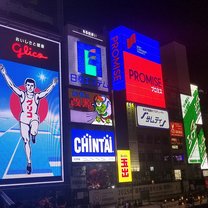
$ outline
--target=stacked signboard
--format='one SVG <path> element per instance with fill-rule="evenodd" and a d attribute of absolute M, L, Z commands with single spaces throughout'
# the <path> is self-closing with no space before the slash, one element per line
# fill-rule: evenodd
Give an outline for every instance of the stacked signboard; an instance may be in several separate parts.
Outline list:
<path fill-rule="evenodd" d="M 106 47 L 106 43 L 104 39 L 96 34 L 86 30 L 69 25 L 67 27 L 68 75 L 69 84 L 68 95 L 69 120 L 71 156 L 71 159 L 73 168 L 78 166 L 83 167 L 87 173 L 83 174 L 87 181 L 88 187 L 93 188 L 102 186 L 100 181 L 94 181 L 99 171 L 103 171 L 105 165 L 115 161 L 115 146 L 112 113 L 112 104 L 108 81 Z M 78 177 L 78 181 L 79 179 L 78 175 L 74 174 L 73 178 Z M 101 164 L 102 168 L 98 168 L 99 164 Z"/>
<path fill-rule="evenodd" d="M 131 103 L 135 106 L 136 112 L 137 127 L 145 127 L 152 128 L 169 129 L 169 120 L 168 113 L 166 110 L 162 72 L 160 57 L 160 51 L 158 42 L 143 35 L 135 31 L 122 26 L 120 26 L 110 32 L 110 51 L 111 61 L 112 81 L 113 89 L 115 92 L 124 92 L 123 98 L 126 102 Z M 131 177 L 129 174 L 129 180 L 123 180 L 126 182 L 131 182 Z M 127 144 L 125 148 L 128 148 Z M 124 173 L 124 178 L 126 177 Z"/>
<path fill-rule="evenodd" d="M 169 129 L 169 123 L 167 111 L 161 110 L 160 108 L 164 109 L 166 108 L 164 92 L 164 88 L 160 58 L 159 42 L 158 42 L 125 27 L 121 26 L 111 31 L 110 35 L 111 61 L 112 74 L 113 84 L 113 90 L 118 91 L 125 90 L 126 94 L 126 101 L 134 103 L 137 105 L 137 109 L 138 125 L 156 127 Z M 157 107 L 155 108 L 149 108 L 151 107 Z"/>

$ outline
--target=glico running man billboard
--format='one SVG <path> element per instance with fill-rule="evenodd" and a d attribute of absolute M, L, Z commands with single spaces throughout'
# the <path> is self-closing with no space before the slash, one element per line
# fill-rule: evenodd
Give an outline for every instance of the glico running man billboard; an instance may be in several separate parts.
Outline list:
<path fill-rule="evenodd" d="M 106 48 L 103 44 L 102 40 L 88 35 L 85 30 L 79 30 L 81 29 L 76 27 L 70 26 L 70 35 L 68 35 L 68 57 L 69 79 L 69 84 L 75 86 L 102 91 L 109 92 L 108 85 L 107 69 L 106 52 Z"/>
<path fill-rule="evenodd" d="M 112 114 L 111 103 L 110 99 L 108 95 L 101 94 L 99 93 L 95 93 L 73 89 L 69 89 L 69 100 L 70 116 L 70 120 L 71 122 L 80 123 L 84 123 L 98 125 L 105 125 L 112 126 Z"/>
<path fill-rule="evenodd" d="M 164 93 L 164 88 L 162 75 L 162 71 L 160 59 L 160 55 L 159 44 L 158 42 L 136 32 L 125 27 L 121 26 L 111 31 L 110 36 L 110 41 L 111 65 L 113 88 L 115 90 L 126 90 L 126 100 L 131 102 L 164 108 L 166 107 Z"/>
<path fill-rule="evenodd" d="M 62 135 L 61 124 L 61 101 L 60 56 L 60 43 L 58 42 L 8 27 L 0 25 L 0 103 L 0 153 L 1 157 L 0 162 L 0 186 L 7 186 L 25 184 L 63 182 L 63 177 Z"/>
<path fill-rule="evenodd" d="M 208 164 L 207 163 L 207 158 L 205 140 L 204 133 L 201 125 L 202 123 L 199 94 L 198 91 L 198 87 L 194 85 L 191 85 L 191 91 L 192 95 L 190 96 L 185 95 L 181 94 L 182 116 L 183 116 L 184 126 L 184 131 L 186 139 L 187 157 L 188 155 L 188 163 L 201 163 L 201 167 L 202 169 L 206 169 Z"/>

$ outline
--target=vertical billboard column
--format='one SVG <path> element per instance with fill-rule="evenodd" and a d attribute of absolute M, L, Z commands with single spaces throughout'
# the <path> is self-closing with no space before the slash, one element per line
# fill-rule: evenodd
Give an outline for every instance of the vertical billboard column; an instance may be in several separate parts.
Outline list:
<path fill-rule="evenodd" d="M 67 115 L 69 115 L 69 138 L 71 157 L 71 167 L 72 173 L 70 178 L 72 191 L 74 195 L 78 196 L 80 192 L 85 193 L 92 189 L 103 189 L 108 188 L 115 184 L 114 180 L 115 174 L 115 143 L 114 138 L 111 93 L 108 83 L 108 75 L 106 51 L 106 41 L 104 37 L 84 29 L 71 25 L 66 25 L 67 44 L 68 76 L 68 105 L 69 111 Z M 81 181 L 83 185 L 81 187 L 73 186 L 74 180 Z M 84 198 L 76 197 L 75 205 L 81 202 Z M 78 175 L 77 168 L 84 170 L 82 175 Z M 88 196 L 88 194 L 83 195 Z"/>
<path fill-rule="evenodd" d="M 119 183 L 128 182 L 132 182 L 132 177 L 131 166 L 130 151 L 128 150 L 117 150 L 117 155 L 118 171 L 118 179 Z"/>
<path fill-rule="evenodd" d="M 152 107 L 166 108 L 161 62 L 160 59 L 160 48 L 158 42 L 135 31 L 121 25 L 110 32 L 110 49 L 111 61 L 112 83 L 114 92 L 115 114 L 117 139 L 122 143 L 126 142 L 123 146 L 128 146 L 128 130 L 124 128 L 128 126 L 126 119 L 126 102 L 130 102 L 139 105 L 145 105 L 143 108 Z M 143 117 L 144 122 L 151 125 L 151 127 L 160 127 L 168 129 L 169 125 L 168 113 L 164 110 L 161 118 L 162 111 L 158 109 L 148 108 L 148 113 L 147 111 L 137 117 Z M 156 113 L 154 114 L 148 115 L 150 111 Z M 123 110 L 123 114 L 118 110 Z M 147 118 L 142 115 L 147 115 Z M 137 109 L 142 107 L 138 106 Z M 157 123 L 154 125 L 151 123 Z"/>
<path fill-rule="evenodd" d="M 170 124 L 170 140 L 172 149 L 181 149 L 182 147 L 183 141 L 182 143 L 184 136 L 183 123 L 181 122 L 171 121 Z"/>
<path fill-rule="evenodd" d="M 184 122 L 184 129 L 186 140 L 187 153 L 188 159 L 188 163 L 200 163 L 202 169 L 207 169 L 208 165 L 207 162 L 207 158 L 205 140 L 203 129 L 201 125 L 202 125 L 202 119 L 200 105 L 200 101 L 198 91 L 198 87 L 194 85 L 191 85 L 191 96 L 184 95 L 182 94 L 180 95 L 181 99 L 182 110 L 182 114 Z"/>
<path fill-rule="evenodd" d="M 0 161 L 0 186 L 41 183 L 46 183 L 63 182 L 62 130 L 61 107 L 61 88 L 60 43 L 52 40 L 29 33 L 24 32 L 16 29 L 0 25 L 0 89 L 1 87 L 0 96 L 0 154 L 2 158 Z"/>
<path fill-rule="evenodd" d="M 137 137 L 135 134 L 134 138 L 131 138 L 129 132 L 133 131 L 138 132 L 136 126 L 142 127 L 146 126 L 167 129 L 169 129 L 169 121 L 168 112 L 164 110 L 152 108 L 152 107 L 156 107 L 164 109 L 166 108 L 163 80 L 161 63 L 160 58 L 160 47 L 158 42 L 135 31 L 123 26 L 119 26 L 110 32 L 110 48 L 111 62 L 112 82 L 114 93 L 115 122 L 117 145 L 117 149 L 122 150 L 132 149 L 132 144 L 129 148 L 129 142 L 136 144 Z M 127 119 L 128 115 L 126 106 L 127 102 L 136 106 L 135 111 L 135 118 L 137 118 L 137 122 L 134 126 L 129 124 Z M 117 157 L 119 160 L 119 151 Z M 134 147 L 138 150 L 138 146 Z"/>

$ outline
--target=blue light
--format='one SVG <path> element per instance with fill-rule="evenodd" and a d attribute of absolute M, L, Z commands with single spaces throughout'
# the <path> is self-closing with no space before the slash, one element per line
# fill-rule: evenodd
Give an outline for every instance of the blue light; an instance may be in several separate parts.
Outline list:
<path fill-rule="evenodd" d="M 87 75 L 102 77 L 102 70 L 101 53 L 101 49 L 95 46 L 91 45 L 78 41 L 77 44 L 78 63 L 78 71 L 83 74 L 89 74 Z"/>
<path fill-rule="evenodd" d="M 110 32 L 110 45 L 111 65 L 113 89 L 116 90 L 124 90 L 125 88 L 125 81 L 124 66 L 123 53 L 124 51 L 148 60 L 159 64 L 161 63 L 160 58 L 160 47 L 158 42 L 135 31 L 127 28 L 123 26 L 119 26 Z"/>
<path fill-rule="evenodd" d="M 89 158 L 100 158 L 109 158 L 115 157 L 115 150 L 114 133 L 111 131 L 90 130 L 76 129 L 72 129 L 71 132 L 71 140 L 72 146 L 71 144 L 72 150 L 72 158 L 78 158 L 78 161 L 81 157 L 86 159 Z"/>

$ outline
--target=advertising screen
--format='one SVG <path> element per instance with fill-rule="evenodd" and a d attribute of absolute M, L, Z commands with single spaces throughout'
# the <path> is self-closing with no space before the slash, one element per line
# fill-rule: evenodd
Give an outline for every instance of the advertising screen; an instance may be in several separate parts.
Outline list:
<path fill-rule="evenodd" d="M 201 128 L 199 133 L 198 136 L 199 146 L 199 150 L 201 158 L 201 169 L 208 169 L 208 161 L 207 154 L 206 145 L 205 141 L 207 139 L 205 138 L 203 129 Z"/>
<path fill-rule="evenodd" d="M 157 107 L 165 108 L 166 107 L 164 95 L 164 88 L 163 84 L 162 71 L 160 59 L 160 51 L 158 42 L 134 31 L 125 27 L 121 26 L 111 31 L 110 36 L 110 49 L 111 61 L 112 81 L 114 90 L 126 90 L 126 97 L 127 101 L 136 103 L 141 104 L 149 105 Z"/>
<path fill-rule="evenodd" d="M 170 122 L 170 136 L 177 137 L 184 137 L 183 128 L 183 124 L 179 122 Z"/>
<path fill-rule="evenodd" d="M 181 94 L 180 96 L 181 98 L 182 112 L 184 123 L 184 131 L 186 139 L 186 144 L 188 160 L 188 163 L 202 163 L 203 160 L 205 160 L 206 152 L 204 155 L 204 150 L 203 150 L 205 143 L 204 145 L 205 140 L 204 135 L 201 131 L 202 131 L 202 127 L 200 125 L 202 124 L 202 120 L 200 106 L 200 102 L 198 90 L 198 87 L 194 85 L 191 85 L 191 91 L 192 95 L 190 96 L 185 95 Z"/>
<path fill-rule="evenodd" d="M 98 90 L 108 92 L 108 82 L 107 74 L 106 51 L 106 47 L 103 46 L 98 44 L 87 43 L 81 39 L 77 37 L 74 37 L 70 35 L 68 35 L 68 49 L 69 53 L 68 57 L 69 77 L 69 84 L 71 85 L 85 88 Z"/>
<path fill-rule="evenodd" d="M 0 95 L 0 155 L 2 156 L 0 162 L 0 186 L 41 183 L 62 182 L 63 178 L 62 135 L 61 122 L 61 104 L 60 53 L 60 43 L 48 39 L 11 28 L 0 25 Z"/>
<path fill-rule="evenodd" d="M 119 183 L 128 182 L 132 182 L 132 178 L 131 165 L 130 154 L 130 150 L 118 150 L 117 153 L 118 170 L 118 179 Z"/>
<path fill-rule="evenodd" d="M 124 65 L 126 84 L 126 97 L 127 101 L 133 102 L 141 104 L 146 104 L 152 106 L 160 107 L 165 108 L 165 104 L 164 91 L 162 75 L 161 65 L 157 63 L 147 60 L 135 55 L 133 55 L 127 52 L 124 52 Z"/>
<path fill-rule="evenodd" d="M 115 148 L 114 133 L 111 131 L 91 130 L 77 129 L 73 128 L 72 130 L 71 128 L 71 142 L 72 162 L 111 162 L 115 161 Z"/>
<path fill-rule="evenodd" d="M 99 125 L 107 125 L 112 126 L 112 114 L 111 103 L 110 99 L 108 95 L 103 95 L 99 93 L 95 93 L 73 89 L 69 89 L 69 98 L 70 118 L 71 122 L 81 123 L 85 123 Z"/>
<path fill-rule="evenodd" d="M 145 107 L 141 106 L 137 106 L 137 121 L 139 126 L 155 127 L 158 128 L 168 129 L 169 127 L 169 121 L 168 112 L 166 111 L 153 108 Z"/>

